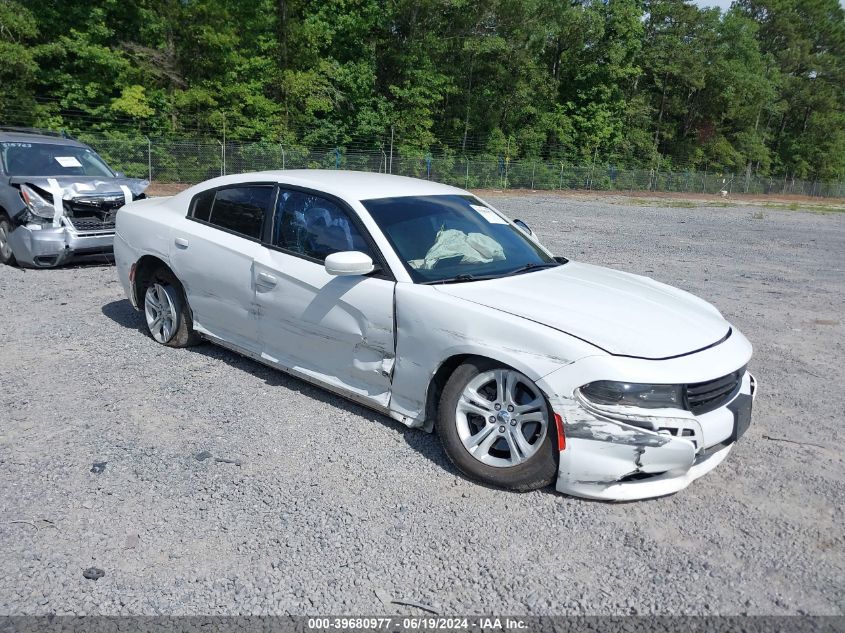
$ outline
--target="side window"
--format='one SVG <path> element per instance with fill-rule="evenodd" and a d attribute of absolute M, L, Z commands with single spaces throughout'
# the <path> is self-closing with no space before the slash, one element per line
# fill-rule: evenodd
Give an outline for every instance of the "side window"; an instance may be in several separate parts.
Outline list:
<path fill-rule="evenodd" d="M 211 207 L 213 203 L 215 194 L 215 190 L 209 190 L 201 193 L 195 197 L 193 202 L 192 217 L 201 221 L 208 222 L 211 214 Z"/>
<path fill-rule="evenodd" d="M 350 217 L 347 211 L 327 199 L 303 192 L 281 190 L 278 200 L 273 229 L 272 244 L 286 250 L 322 261 L 330 254 L 343 251 L 360 251 L 374 257 L 367 243 Z"/>
<path fill-rule="evenodd" d="M 194 202 L 193 217 L 229 231 L 254 239 L 260 238 L 266 212 L 271 208 L 274 187 L 270 185 L 254 185 L 224 188 L 198 195 Z"/>

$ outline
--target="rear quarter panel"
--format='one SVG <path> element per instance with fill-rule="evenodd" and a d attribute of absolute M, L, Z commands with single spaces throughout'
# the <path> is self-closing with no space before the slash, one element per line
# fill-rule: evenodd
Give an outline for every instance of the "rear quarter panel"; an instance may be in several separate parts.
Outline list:
<path fill-rule="evenodd" d="M 132 265 L 145 255 L 152 255 L 162 260 L 169 265 L 169 249 L 171 227 L 174 217 L 178 217 L 177 212 L 172 209 L 172 198 L 145 198 L 124 206 L 117 212 L 114 246 L 114 255 L 118 276 L 128 298 L 133 300 L 129 278 Z"/>

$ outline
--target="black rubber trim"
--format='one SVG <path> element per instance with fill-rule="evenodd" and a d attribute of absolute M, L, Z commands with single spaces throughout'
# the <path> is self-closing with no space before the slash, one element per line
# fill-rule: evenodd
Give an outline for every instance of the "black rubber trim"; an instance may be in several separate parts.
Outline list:
<path fill-rule="evenodd" d="M 668 360 L 682 357 L 701 352 L 716 346 L 726 341 L 732 335 L 732 329 L 730 326 L 724 337 L 715 342 L 698 349 L 675 355 L 657 358 L 651 357 L 646 357 L 631 355 L 608 353 L 618 357 L 652 360 Z"/>

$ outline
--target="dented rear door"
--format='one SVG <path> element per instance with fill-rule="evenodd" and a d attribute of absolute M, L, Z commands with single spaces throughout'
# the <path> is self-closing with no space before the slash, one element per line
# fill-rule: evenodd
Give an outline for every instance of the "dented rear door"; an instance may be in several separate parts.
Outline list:
<path fill-rule="evenodd" d="M 265 360 L 290 368 L 353 393 L 376 404 L 386 406 L 389 400 L 390 378 L 394 357 L 393 302 L 395 281 L 367 276 L 331 276 L 321 263 L 266 246 L 254 261 L 253 279 L 259 315 L 259 334 Z"/>

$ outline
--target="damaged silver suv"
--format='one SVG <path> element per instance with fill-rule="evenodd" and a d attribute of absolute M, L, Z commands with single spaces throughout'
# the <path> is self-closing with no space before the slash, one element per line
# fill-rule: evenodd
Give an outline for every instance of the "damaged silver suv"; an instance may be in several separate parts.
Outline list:
<path fill-rule="evenodd" d="M 126 178 L 115 172 L 88 146 L 64 134 L 23 128 L 0 128 L 0 263 L 40 268 L 58 266 L 75 257 L 103 254 L 112 252 L 117 210 L 126 203 L 145 197 L 144 192 L 149 183 L 143 180 Z"/>

